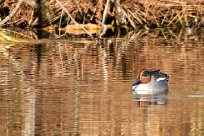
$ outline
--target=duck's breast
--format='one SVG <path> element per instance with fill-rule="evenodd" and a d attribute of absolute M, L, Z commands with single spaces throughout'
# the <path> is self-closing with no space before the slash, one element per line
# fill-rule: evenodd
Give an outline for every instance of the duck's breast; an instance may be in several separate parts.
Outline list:
<path fill-rule="evenodd" d="M 136 86 L 133 86 L 132 89 L 133 93 L 136 94 L 145 94 L 149 95 L 156 94 L 164 94 L 165 92 L 165 95 L 168 91 L 168 82 L 165 80 L 161 80 L 159 81 L 155 81 L 154 83 L 154 81 L 147 84 L 140 84 Z"/>
<path fill-rule="evenodd" d="M 133 93 L 138 94 L 152 94 L 152 86 L 149 82 L 148 84 L 140 84 L 132 87 L 132 89 Z"/>

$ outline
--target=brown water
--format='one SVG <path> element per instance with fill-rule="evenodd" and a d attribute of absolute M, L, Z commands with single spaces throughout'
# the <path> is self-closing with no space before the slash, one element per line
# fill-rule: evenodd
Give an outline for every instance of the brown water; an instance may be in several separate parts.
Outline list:
<path fill-rule="evenodd" d="M 179 41 L 172 40 L 170 41 L 161 40 L 157 37 L 151 36 L 147 36 L 137 40 L 136 38 L 104 39 L 101 43 L 85 41 L 78 42 L 64 41 L 51 41 L 46 43 L 32 44 L 0 44 L 0 134 L 3 136 L 16 136 L 20 135 L 31 136 L 60 136 L 58 135 L 69 136 L 77 135 L 84 136 L 93 136 L 97 135 L 114 136 L 137 136 L 191 136 L 193 135 L 200 136 L 204 135 L 204 41 L 200 38 L 191 40 Z M 159 69 L 166 73 L 170 76 L 169 85 L 169 94 L 165 99 L 154 102 L 137 102 L 131 91 L 131 85 L 136 75 L 137 70 L 141 67 Z M 110 39 L 114 42 L 110 44 Z"/>

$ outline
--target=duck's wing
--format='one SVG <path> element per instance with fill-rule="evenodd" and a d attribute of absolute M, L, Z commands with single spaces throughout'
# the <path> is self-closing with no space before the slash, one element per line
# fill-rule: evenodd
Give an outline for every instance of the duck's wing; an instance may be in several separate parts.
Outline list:
<path fill-rule="evenodd" d="M 169 78 L 169 76 L 165 73 L 159 71 L 161 70 L 153 70 L 152 72 L 151 70 L 152 75 L 156 78 L 157 81 L 162 80 L 167 80 L 168 82 Z"/>
<path fill-rule="evenodd" d="M 160 70 L 152 70 L 150 71 L 152 75 L 158 75 L 160 72 L 161 74 Z"/>

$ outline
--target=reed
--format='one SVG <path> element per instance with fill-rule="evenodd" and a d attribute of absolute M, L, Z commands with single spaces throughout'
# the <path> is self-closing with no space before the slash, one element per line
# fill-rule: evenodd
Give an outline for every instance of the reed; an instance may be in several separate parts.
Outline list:
<path fill-rule="evenodd" d="M 204 19 L 202 18 L 204 10 L 204 1 L 200 0 L 195 1 L 191 0 L 179 0 L 181 1 L 175 0 L 142 0 L 137 2 L 133 1 L 129 1 L 124 3 L 124 5 L 128 4 L 127 5 L 126 11 L 130 17 L 134 22 L 136 25 L 152 27 L 163 27 L 170 27 L 173 29 L 175 29 L 179 27 L 187 27 L 200 26 L 204 25 Z M 123 5 L 123 3 L 120 4 Z"/>
<path fill-rule="evenodd" d="M 177 29 L 186 28 L 191 28 L 196 27 L 196 28 L 204 26 L 204 20 L 203 16 L 204 10 L 204 0 L 195 0 L 197 1 L 191 0 L 127 0 L 123 1 L 117 0 L 113 0 L 105 2 L 99 0 L 98 3 L 92 3 L 86 0 L 83 2 L 88 5 L 85 9 L 82 1 L 78 0 L 78 5 L 72 6 L 72 10 L 68 9 L 70 2 L 65 2 L 64 6 L 70 13 L 75 19 L 79 23 L 94 23 L 98 24 L 103 23 L 110 24 L 115 19 L 115 25 L 122 27 L 127 27 L 135 29 L 142 28 L 148 29 L 161 28 L 169 28 L 173 31 Z M 66 23 L 71 23 L 71 20 Z M 60 13 L 62 12 L 57 12 Z"/>
<path fill-rule="evenodd" d="M 174 31 L 181 28 L 196 28 L 204 26 L 204 20 L 203 16 L 204 10 L 204 0 L 122 0 L 100 0 L 96 1 L 84 0 L 53 0 L 49 2 L 50 15 L 51 25 L 55 24 L 60 28 L 66 27 L 67 25 L 71 25 L 88 24 L 88 23 L 101 25 L 104 26 L 113 22 L 116 23 L 112 24 L 118 28 L 131 28 L 134 30 L 143 29 L 150 30 L 148 29 L 163 28 L 161 29 L 167 28 L 172 30 L 170 31 Z M 13 26 L 20 24 L 22 26 L 29 25 L 26 27 L 35 27 L 37 20 L 35 16 L 31 14 L 24 14 L 27 13 L 32 13 L 35 9 L 35 4 L 31 4 L 26 1 L 22 4 L 17 4 L 23 1 L 16 1 L 15 6 L 11 7 L 7 2 L 12 1 L 10 0 L 4 2 L 0 8 L 1 12 L 0 17 L 0 26 L 9 26 L 10 23 Z M 6 14 L 2 15 L 7 7 L 10 12 Z M 35 3 L 35 1 L 31 0 L 31 2 Z M 20 22 L 18 21 L 20 17 Z M 30 6 L 30 8 L 26 7 Z M 86 30 L 84 30 L 87 34 Z"/>

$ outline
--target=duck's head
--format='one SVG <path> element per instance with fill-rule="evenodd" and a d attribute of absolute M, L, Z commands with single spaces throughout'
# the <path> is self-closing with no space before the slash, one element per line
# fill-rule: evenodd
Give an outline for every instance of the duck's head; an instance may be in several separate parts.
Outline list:
<path fill-rule="evenodd" d="M 146 84 L 150 82 L 151 80 L 151 72 L 145 69 L 140 69 L 138 72 L 137 77 L 140 81 L 141 83 Z"/>

